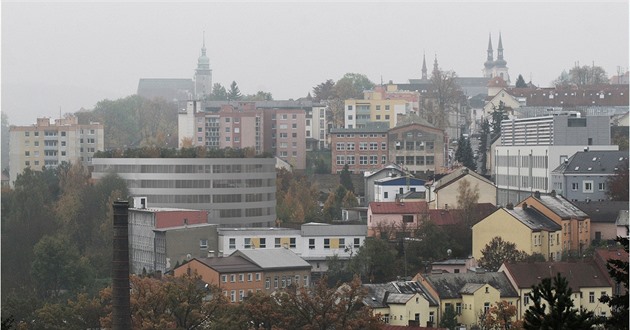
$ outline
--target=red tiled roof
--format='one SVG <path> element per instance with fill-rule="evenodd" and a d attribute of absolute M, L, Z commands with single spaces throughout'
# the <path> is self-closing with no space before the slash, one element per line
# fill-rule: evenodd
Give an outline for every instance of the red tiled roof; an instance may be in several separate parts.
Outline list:
<path fill-rule="evenodd" d="M 426 201 L 420 201 L 418 202 L 370 202 L 369 207 L 371 210 L 372 214 L 413 214 L 426 213 L 428 207 Z"/>

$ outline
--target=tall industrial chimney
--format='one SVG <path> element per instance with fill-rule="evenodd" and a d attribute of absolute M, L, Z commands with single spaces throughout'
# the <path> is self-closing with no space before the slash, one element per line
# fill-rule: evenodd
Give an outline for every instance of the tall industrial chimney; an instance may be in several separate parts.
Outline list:
<path fill-rule="evenodd" d="M 131 329 L 130 288 L 129 277 L 129 257 L 128 234 L 128 215 L 129 201 L 115 201 L 113 204 L 113 250 L 112 273 L 112 329 L 117 330 L 126 330 Z"/>

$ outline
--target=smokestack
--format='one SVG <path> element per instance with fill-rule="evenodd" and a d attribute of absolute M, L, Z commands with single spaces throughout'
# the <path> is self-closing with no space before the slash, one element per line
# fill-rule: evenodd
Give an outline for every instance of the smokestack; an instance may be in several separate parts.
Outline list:
<path fill-rule="evenodd" d="M 129 271 L 128 223 L 128 215 L 129 201 L 115 201 L 113 204 L 113 250 L 112 273 L 112 329 L 126 330 L 131 328 L 130 294 Z"/>

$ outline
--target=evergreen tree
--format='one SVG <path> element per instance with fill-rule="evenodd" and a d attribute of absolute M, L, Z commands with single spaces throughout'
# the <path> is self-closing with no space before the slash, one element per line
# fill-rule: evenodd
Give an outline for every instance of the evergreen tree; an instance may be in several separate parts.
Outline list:
<path fill-rule="evenodd" d="M 208 96 L 208 100 L 215 101 L 221 101 L 228 100 L 228 95 L 227 91 L 224 86 L 223 86 L 219 83 L 215 83 L 213 86 L 211 94 Z"/>
<path fill-rule="evenodd" d="M 459 140 L 458 144 L 458 148 L 456 154 L 456 159 L 459 163 L 468 168 L 472 170 L 476 170 L 477 168 L 472 149 L 470 142 L 470 140 L 466 138 L 462 135 Z"/>
<path fill-rule="evenodd" d="M 495 136 L 501 133 L 501 123 L 505 117 L 505 106 L 503 102 L 504 101 L 500 101 L 498 107 L 494 107 L 492 115 L 492 135 Z"/>
<path fill-rule="evenodd" d="M 614 297 L 603 296 L 600 301 L 609 305 L 611 309 L 611 317 L 606 320 L 606 329 L 628 329 L 629 321 L 629 296 L 627 291 L 629 282 L 629 264 L 628 260 L 623 260 L 609 259 L 607 265 L 608 271 L 612 279 L 627 290 L 622 290 L 623 294 L 612 296 Z M 620 243 L 621 243 L 626 253 L 629 251 L 629 239 L 626 237 L 619 237 L 615 240 Z"/>
<path fill-rule="evenodd" d="M 340 174 L 340 183 L 345 189 L 354 193 L 354 189 L 352 180 L 351 175 L 348 164 L 345 164 Z"/>
<path fill-rule="evenodd" d="M 447 307 L 444 312 L 440 321 L 439 326 L 450 330 L 455 330 L 457 327 L 457 314 L 454 309 L 455 308 L 449 307 Z"/>
<path fill-rule="evenodd" d="M 515 87 L 519 88 L 523 88 L 527 87 L 527 85 L 522 75 L 520 73 L 516 81 L 515 86 Z"/>
<path fill-rule="evenodd" d="M 571 297 L 573 292 L 566 279 L 559 272 L 555 278 L 545 278 L 537 285 L 532 287 L 532 291 L 528 294 L 533 303 L 526 311 L 524 317 L 524 328 L 528 330 L 549 329 L 589 329 L 597 323 L 592 312 L 583 309 L 579 311 L 575 309 Z"/>
<path fill-rule="evenodd" d="M 240 100 L 242 97 L 241 93 L 235 81 L 233 81 L 230 86 L 230 88 L 228 92 L 228 100 L 232 101 L 236 100 Z"/>

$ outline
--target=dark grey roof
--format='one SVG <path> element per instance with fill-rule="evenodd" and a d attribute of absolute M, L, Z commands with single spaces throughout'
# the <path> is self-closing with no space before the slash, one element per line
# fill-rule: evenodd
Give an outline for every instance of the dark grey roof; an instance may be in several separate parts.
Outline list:
<path fill-rule="evenodd" d="M 247 271 L 262 271 L 262 268 L 243 258 L 239 256 L 227 256 L 229 257 L 205 258 L 195 258 L 195 259 L 220 273 L 246 272 Z"/>
<path fill-rule="evenodd" d="M 275 227 L 268 228 L 217 228 L 219 236 L 251 236 L 274 235 L 293 235 L 300 236 L 300 231 L 296 229 Z"/>
<path fill-rule="evenodd" d="M 338 224 L 316 223 L 312 222 L 301 225 L 301 235 L 304 236 L 367 236 L 367 225 L 363 224 L 351 224 L 353 225 L 345 224 Z"/>
<path fill-rule="evenodd" d="M 467 259 L 447 259 L 449 260 L 439 261 L 433 262 L 432 265 L 466 265 Z"/>
<path fill-rule="evenodd" d="M 416 294 L 422 295 L 424 299 L 428 301 L 430 306 L 437 306 L 438 303 L 419 282 L 413 281 L 398 281 L 379 284 L 363 284 L 363 287 L 367 289 L 368 293 L 363 301 L 365 305 L 374 308 L 383 308 L 388 306 L 388 304 L 404 304 Z"/>
<path fill-rule="evenodd" d="M 537 199 L 552 211 L 563 219 L 568 219 L 572 218 L 579 219 L 585 219 L 589 216 L 577 207 L 569 201 L 563 197 L 559 195 L 554 196 L 546 195 L 541 195 L 539 199 L 532 195 L 532 197 Z"/>
<path fill-rule="evenodd" d="M 591 222 L 606 223 L 615 223 L 620 211 L 624 210 L 627 212 L 629 206 L 627 201 L 591 201 L 587 202 L 581 201 L 583 202 L 574 202 L 576 206 L 589 215 Z"/>
<path fill-rule="evenodd" d="M 488 284 L 500 291 L 500 297 L 518 297 L 517 293 L 512 286 L 504 273 L 500 272 L 494 272 L 478 273 L 470 272 L 468 273 L 454 273 L 432 274 L 424 276 L 425 280 L 435 289 L 441 299 L 454 299 L 462 297 L 460 292 L 465 285 L 470 283 L 477 284 Z"/>
<path fill-rule="evenodd" d="M 460 289 L 460 293 L 463 294 L 472 294 L 485 285 L 485 283 L 467 283 Z"/>
<path fill-rule="evenodd" d="M 311 265 L 289 249 L 281 248 L 276 249 L 259 249 L 237 250 L 230 256 L 240 256 L 266 270 L 275 269 L 302 268 L 306 268 L 310 269 Z"/>
<path fill-rule="evenodd" d="M 524 209 L 521 207 L 515 207 L 512 210 L 508 209 L 503 209 L 506 211 L 523 224 L 534 231 L 539 231 L 543 230 L 550 231 L 558 231 L 563 228 L 555 222 L 544 215 L 535 209 L 530 207 Z"/>
<path fill-rule="evenodd" d="M 400 199 L 410 200 L 414 200 L 418 199 L 419 200 L 424 200 L 426 197 L 426 193 L 424 192 L 410 191 L 400 195 Z"/>
<path fill-rule="evenodd" d="M 577 152 L 571 157 L 569 159 L 567 164 L 562 164 L 552 171 L 555 173 L 563 173 L 564 175 L 581 174 L 614 174 L 616 168 L 620 167 L 624 162 L 628 161 L 628 151 L 588 151 L 586 152 Z"/>

